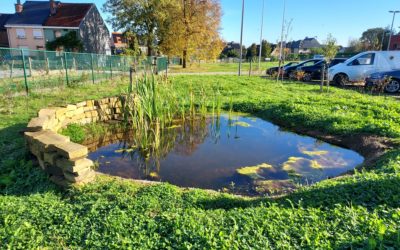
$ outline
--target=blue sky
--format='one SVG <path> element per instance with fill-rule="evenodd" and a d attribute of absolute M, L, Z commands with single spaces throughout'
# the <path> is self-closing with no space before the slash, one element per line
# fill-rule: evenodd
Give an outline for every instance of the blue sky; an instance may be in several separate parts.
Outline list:
<path fill-rule="evenodd" d="M 338 40 L 339 44 L 346 46 L 348 42 L 349 38 L 359 38 L 364 30 L 374 27 L 385 27 L 391 25 L 392 17 L 387 11 L 392 9 L 400 10 L 400 4 L 399 0 L 287 0 L 287 6 L 286 17 L 287 21 L 292 20 L 291 29 L 288 36 L 288 40 L 297 40 L 306 37 L 315 37 L 322 42 L 326 39 L 327 35 L 330 33 Z M 242 0 L 221 0 L 223 14 L 221 35 L 227 41 L 239 41 L 240 37 L 240 30 L 241 8 Z M 271 42 L 275 42 L 279 40 L 282 20 L 283 0 L 265 0 L 264 24 L 263 37 Z M 248 46 L 252 43 L 259 41 L 260 33 L 262 0 L 245 0 L 244 39 L 244 44 Z M 1 5 L 0 12 L 13 12 L 15 0 L 1 0 Z M 100 11 L 105 0 L 65 0 L 65 2 L 95 2 Z M 400 14 L 396 19 L 394 27 L 399 31 L 400 21 Z M 103 12 L 103 17 L 106 16 Z"/>

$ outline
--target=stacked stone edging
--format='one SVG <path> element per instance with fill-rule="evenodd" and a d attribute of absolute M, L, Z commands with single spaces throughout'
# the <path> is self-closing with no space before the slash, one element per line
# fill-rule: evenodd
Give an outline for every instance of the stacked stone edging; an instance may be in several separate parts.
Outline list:
<path fill-rule="evenodd" d="M 122 115 L 121 109 L 122 105 L 119 97 L 112 97 L 98 100 L 90 100 L 71 105 L 67 105 L 64 107 L 52 107 L 40 110 L 37 117 L 31 119 L 28 125 L 25 133 L 25 137 L 29 150 L 37 159 L 41 168 L 49 174 L 52 181 L 61 186 L 69 186 L 73 184 L 84 184 L 93 181 L 95 177 L 95 172 L 92 168 L 93 162 L 86 158 L 88 154 L 88 147 L 71 142 L 69 137 L 61 135 L 57 133 L 61 128 L 65 128 L 70 124 L 88 124 L 94 122 L 121 119 Z"/>

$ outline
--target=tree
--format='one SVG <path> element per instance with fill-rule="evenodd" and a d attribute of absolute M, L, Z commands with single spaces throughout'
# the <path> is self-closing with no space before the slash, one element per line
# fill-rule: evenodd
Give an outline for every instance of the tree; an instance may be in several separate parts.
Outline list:
<path fill-rule="evenodd" d="M 336 38 L 335 38 L 330 34 L 329 34 L 325 42 L 325 46 L 323 48 L 323 54 L 325 58 L 327 64 L 328 66 L 331 61 L 336 55 L 338 51 L 338 47 Z M 329 90 L 329 72 L 327 72 L 328 80 L 327 78 L 328 92 Z M 322 84 L 321 86 L 321 91 L 322 89 Z M 323 81 L 320 82 L 323 84 Z M 323 79 L 323 76 L 322 77 Z"/>
<path fill-rule="evenodd" d="M 240 56 L 236 50 L 232 49 L 230 50 L 228 50 L 226 56 L 229 58 L 239 58 Z"/>
<path fill-rule="evenodd" d="M 270 55 L 272 51 L 272 48 L 270 43 L 266 40 L 262 40 L 262 45 L 261 54 L 262 58 L 268 58 Z"/>
<path fill-rule="evenodd" d="M 388 35 L 389 32 L 390 34 L 390 30 L 386 28 L 372 28 L 363 32 L 360 41 L 363 43 L 366 50 L 381 50 L 382 48 L 386 48 L 389 40 Z"/>
<path fill-rule="evenodd" d="M 167 25 L 163 25 L 162 34 L 160 45 L 162 52 L 168 55 L 182 55 L 182 67 L 187 68 L 187 62 L 190 58 L 194 57 L 198 59 L 216 59 L 223 49 L 222 39 L 220 37 L 219 31 L 221 19 L 221 9 L 219 0 L 180 0 L 178 6 L 172 10 L 171 18 L 167 20 Z"/>
<path fill-rule="evenodd" d="M 253 60 L 252 59 L 257 56 L 257 46 L 254 42 L 250 47 L 247 48 L 246 58 L 249 59 Z"/>
<path fill-rule="evenodd" d="M 348 43 L 348 47 L 345 52 L 348 53 L 352 53 L 354 54 L 362 52 L 364 49 L 363 43 L 358 39 L 350 39 Z"/>
<path fill-rule="evenodd" d="M 141 51 L 139 47 L 138 39 L 135 33 L 131 32 L 132 31 L 128 31 L 123 34 L 123 35 L 127 42 L 127 48 L 125 48 L 123 54 L 126 55 L 133 56 L 137 56 L 141 54 Z"/>
<path fill-rule="evenodd" d="M 107 0 L 103 6 L 103 10 L 111 14 L 111 16 L 108 20 L 112 25 L 114 29 L 128 31 L 135 33 L 138 37 L 142 37 L 145 42 L 148 49 L 148 56 L 152 55 L 154 50 L 156 48 L 155 43 L 159 36 L 158 32 L 162 29 L 162 25 L 166 20 L 171 18 L 169 11 L 175 7 L 178 0 Z"/>
<path fill-rule="evenodd" d="M 62 49 L 65 51 L 82 51 L 83 47 L 83 44 L 81 40 L 77 37 L 77 33 L 73 31 L 71 31 L 64 35 L 55 39 L 54 41 L 48 42 L 46 44 L 46 49 L 49 50 L 57 50 Z"/>
<path fill-rule="evenodd" d="M 311 54 L 315 55 L 319 55 L 324 54 L 324 49 L 323 47 L 319 47 L 317 48 L 311 48 L 310 50 Z"/>

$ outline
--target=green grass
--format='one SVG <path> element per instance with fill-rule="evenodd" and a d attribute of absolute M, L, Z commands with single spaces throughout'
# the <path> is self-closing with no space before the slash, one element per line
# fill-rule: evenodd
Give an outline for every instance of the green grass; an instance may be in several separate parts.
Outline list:
<path fill-rule="evenodd" d="M 7 107 L 0 114 L 0 248 L 84 248 L 181 249 L 354 249 L 360 248 L 371 249 L 400 248 L 400 150 L 396 149 L 387 153 L 371 168 L 357 172 L 353 175 L 324 181 L 309 187 L 304 187 L 292 194 L 278 199 L 264 198 L 250 199 L 196 189 L 192 190 L 182 189 L 166 184 L 151 186 L 104 176 L 98 177 L 97 182 L 86 186 L 65 191 L 60 190 L 48 181 L 46 175 L 33 165 L 25 151 L 24 142 L 19 132 L 41 107 L 71 103 L 87 99 L 115 95 L 128 85 L 117 81 L 114 85 L 107 84 L 89 85 L 33 95 L 28 99 L 21 97 L 12 98 L 11 103 L 5 99 L 0 100 L 1 107 Z M 319 93 L 319 86 L 291 83 L 277 84 L 273 81 L 255 77 L 217 76 L 178 76 L 173 78 L 176 95 L 185 95 L 190 88 L 195 92 L 214 93 L 217 87 L 222 94 L 221 105 L 226 109 L 250 113 L 289 127 L 305 127 L 330 134 L 348 135 L 363 133 L 385 136 L 398 140 L 400 136 L 400 105 L 395 98 L 372 96 L 351 91 L 332 88 L 329 93 Z"/>
<path fill-rule="evenodd" d="M 238 72 L 238 63 L 194 63 L 184 70 L 181 65 L 170 65 L 169 69 L 171 73 L 200 73 L 213 72 L 211 73 L 218 72 Z M 278 66 L 278 62 L 262 62 L 260 71 L 264 74 L 266 69 L 270 67 Z M 242 68 L 243 74 L 248 73 L 250 67 L 250 63 L 243 63 Z M 258 61 L 252 63 L 252 72 L 256 73 L 258 70 Z"/>

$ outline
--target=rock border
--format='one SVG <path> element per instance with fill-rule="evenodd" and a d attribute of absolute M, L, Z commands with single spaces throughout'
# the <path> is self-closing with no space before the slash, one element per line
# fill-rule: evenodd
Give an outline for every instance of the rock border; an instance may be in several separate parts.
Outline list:
<path fill-rule="evenodd" d="M 31 119 L 24 134 L 27 146 L 30 152 L 36 157 L 41 168 L 50 175 L 50 180 L 60 186 L 67 187 L 75 184 L 79 185 L 91 182 L 95 179 L 96 174 L 93 168 L 94 162 L 87 158 L 88 152 L 88 148 L 80 144 L 71 142 L 69 137 L 58 134 L 59 130 L 66 127 L 71 124 L 87 124 L 99 121 L 120 120 L 122 117 L 122 106 L 121 99 L 117 97 L 110 97 L 97 100 L 90 100 L 64 106 L 65 107 L 51 107 L 39 110 L 37 117 Z"/>

